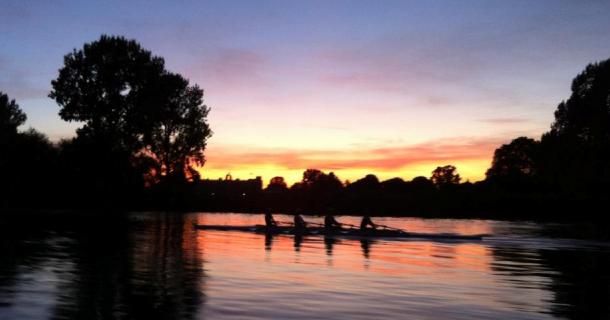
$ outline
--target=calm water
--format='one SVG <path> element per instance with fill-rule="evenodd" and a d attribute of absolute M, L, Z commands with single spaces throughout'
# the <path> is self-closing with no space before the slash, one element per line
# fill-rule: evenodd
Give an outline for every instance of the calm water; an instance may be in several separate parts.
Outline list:
<path fill-rule="evenodd" d="M 3 224 L 0 239 L 2 254 L 0 258 L 0 319 L 330 319 L 567 319 L 610 319 L 610 244 L 595 226 L 504 222 L 481 220 L 469 220 L 378 218 L 378 222 L 419 232 L 452 232 L 464 234 L 487 233 L 493 236 L 482 241 L 464 242 L 440 242 L 393 240 L 366 241 L 309 236 L 301 239 L 286 235 L 271 237 L 251 233 L 193 230 L 192 223 L 243 225 L 262 223 L 262 216 L 256 215 L 198 213 L 185 215 L 150 213 L 114 218 L 60 219 L 29 224 Z M 357 223 L 357 218 L 339 217 L 339 221 Z M 281 220 L 290 220 L 288 216 L 276 216 Z M 322 221 L 318 218 L 305 217 L 311 221 Z"/>

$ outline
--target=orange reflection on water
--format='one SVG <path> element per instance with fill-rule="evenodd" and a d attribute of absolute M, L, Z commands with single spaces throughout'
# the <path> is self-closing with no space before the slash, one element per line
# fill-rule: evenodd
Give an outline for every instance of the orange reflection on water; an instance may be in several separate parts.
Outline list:
<path fill-rule="evenodd" d="M 492 232 L 493 222 L 485 220 L 451 219 L 431 219 L 411 218 L 381 217 L 373 217 L 373 221 L 378 224 L 406 230 L 410 232 L 425 233 L 446 233 L 469 234 L 488 234 Z M 262 214 L 213 213 L 205 213 L 197 216 L 197 223 L 209 225 L 225 225 L 246 226 L 251 225 L 264 224 L 264 218 Z M 339 222 L 359 226 L 361 219 L 359 216 L 346 216 L 340 215 L 336 217 Z M 274 214 L 275 219 L 281 222 L 292 222 L 294 216 L 285 214 Z M 316 223 L 323 223 L 323 217 L 306 215 L 304 218 L 307 222 Z"/>
<path fill-rule="evenodd" d="M 270 281 L 279 277 L 297 282 L 305 282 L 313 284 L 324 280 L 324 270 L 347 273 L 367 271 L 396 277 L 419 276 L 446 278 L 453 282 L 469 281 L 465 279 L 450 279 L 454 274 L 453 270 L 469 270 L 477 272 L 489 272 L 492 258 L 488 248 L 478 243 L 455 242 L 451 243 L 410 240 L 367 240 L 344 238 L 332 238 L 314 235 L 305 236 L 301 238 L 290 235 L 268 236 L 248 232 L 204 230 L 198 232 L 197 240 L 203 253 L 203 258 L 214 271 L 224 274 L 251 272 L 256 272 L 260 265 L 265 265 L 265 270 L 276 270 L 276 272 L 260 272 L 256 277 Z M 490 226 L 482 222 L 451 220 L 442 221 L 389 218 L 379 218 L 380 223 L 395 226 L 408 226 L 408 231 L 419 232 L 443 232 L 480 233 L 489 232 Z M 262 223 L 263 215 L 221 214 L 207 214 L 196 217 L 199 224 L 253 225 Z M 339 221 L 356 224 L 360 218 L 341 216 Z M 297 266 L 306 270 L 305 274 L 290 272 Z M 287 221 L 291 216 L 276 215 L 276 220 Z M 309 221 L 316 222 L 322 219 L 318 217 L 304 217 Z M 307 273 L 314 272 L 316 277 Z"/>

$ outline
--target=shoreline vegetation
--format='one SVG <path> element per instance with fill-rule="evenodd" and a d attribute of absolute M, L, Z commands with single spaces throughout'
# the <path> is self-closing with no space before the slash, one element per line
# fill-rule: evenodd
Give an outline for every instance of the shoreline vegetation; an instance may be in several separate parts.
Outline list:
<path fill-rule="evenodd" d="M 43 134 L 33 129 L 19 130 L 27 118 L 16 101 L 0 90 L 0 219 L 45 212 L 169 211 L 264 212 L 298 213 L 319 215 L 330 212 L 344 215 L 407 216 L 429 218 L 475 218 L 513 220 L 606 220 L 610 198 L 610 60 L 589 64 L 572 82 L 571 95 L 558 105 L 550 130 L 537 139 L 519 137 L 496 149 L 484 181 L 463 182 L 456 167 L 443 163 L 427 177 L 419 176 L 408 182 L 398 177 L 381 182 L 373 173 L 353 182 L 344 182 L 332 172 L 326 172 L 314 168 L 305 170 L 301 181 L 289 187 L 282 177 L 273 177 L 264 189 L 262 178 L 242 180 L 228 178 L 216 180 L 201 179 L 195 168 L 204 165 L 207 141 L 213 135 L 206 118 L 210 110 L 203 102 L 203 90 L 180 75 L 166 70 L 163 59 L 142 48 L 135 40 L 103 35 L 97 40 L 67 54 L 49 95 L 59 106 L 61 119 L 81 123 L 74 138 L 53 143 Z"/>

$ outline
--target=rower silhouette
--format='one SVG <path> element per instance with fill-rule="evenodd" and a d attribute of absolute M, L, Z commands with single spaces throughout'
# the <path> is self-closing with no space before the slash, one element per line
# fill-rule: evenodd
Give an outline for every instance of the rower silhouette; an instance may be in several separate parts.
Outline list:
<path fill-rule="evenodd" d="M 360 241 L 363 257 L 364 255 L 365 260 L 369 260 L 370 258 L 370 254 L 372 241 L 368 239 L 360 239 Z"/>
<path fill-rule="evenodd" d="M 377 224 L 373 223 L 369 215 L 364 215 L 361 222 L 360 226 L 360 230 L 362 231 L 373 230 L 377 228 Z M 367 228 L 369 226 L 372 228 Z"/>
<path fill-rule="evenodd" d="M 336 230 L 341 229 L 342 224 L 337 221 L 332 214 L 329 213 L 325 215 L 324 224 L 325 229 L 328 230 Z"/>
<path fill-rule="evenodd" d="M 303 219 L 301 215 L 297 213 L 294 217 L 294 225 L 295 231 L 302 232 L 306 230 L 307 226 L 307 222 Z"/>
<path fill-rule="evenodd" d="M 269 228 L 273 228 L 277 227 L 277 222 L 269 211 L 266 211 L 265 214 L 265 219 L 266 227 Z"/>
<path fill-rule="evenodd" d="M 336 242 L 336 241 L 335 237 L 329 236 L 325 236 L 324 239 L 325 247 L 327 256 L 332 256 L 333 248 L 333 247 Z"/>
<path fill-rule="evenodd" d="M 303 235 L 298 233 L 294 235 L 294 248 L 295 252 L 300 252 L 301 247 L 303 240 Z"/>

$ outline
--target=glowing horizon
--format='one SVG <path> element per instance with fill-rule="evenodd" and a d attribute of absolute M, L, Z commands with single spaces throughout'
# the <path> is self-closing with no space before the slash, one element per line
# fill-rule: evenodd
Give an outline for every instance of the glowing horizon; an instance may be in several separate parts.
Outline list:
<path fill-rule="evenodd" d="M 431 173 L 436 167 L 450 164 L 456 166 L 463 182 L 467 181 L 474 182 L 484 179 L 485 170 L 489 167 L 494 150 L 504 141 L 497 139 L 457 139 L 453 140 L 429 142 L 416 145 L 366 149 L 324 150 L 284 149 L 279 150 L 259 149 L 252 149 L 245 146 L 233 146 L 225 148 L 213 148 L 208 153 L 208 163 L 198 169 L 203 179 L 223 179 L 228 173 L 235 179 L 252 179 L 258 176 L 262 177 L 265 186 L 273 176 L 283 176 L 289 186 L 301 180 L 303 171 L 307 169 L 318 169 L 327 173 L 334 172 L 343 182 L 347 181 L 353 182 L 369 174 L 375 174 L 381 181 L 397 177 L 408 180 L 418 176 L 430 177 Z"/>

